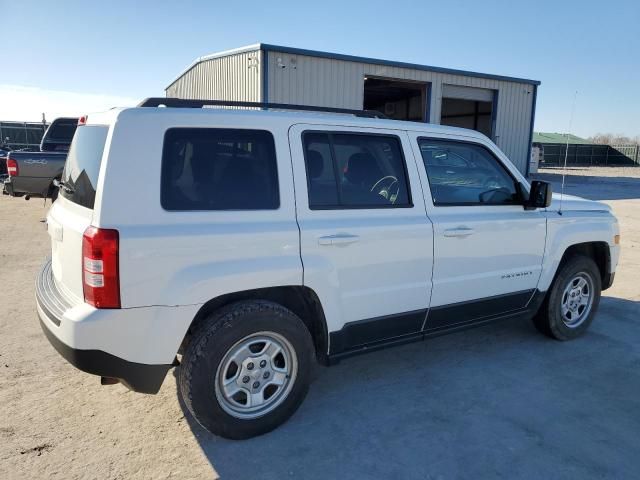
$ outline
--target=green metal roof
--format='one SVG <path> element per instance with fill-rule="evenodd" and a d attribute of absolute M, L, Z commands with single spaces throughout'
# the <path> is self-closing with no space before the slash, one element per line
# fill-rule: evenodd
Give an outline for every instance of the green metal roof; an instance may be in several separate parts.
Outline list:
<path fill-rule="evenodd" d="M 532 143 L 536 143 L 559 144 L 566 144 L 568 139 L 568 144 L 592 144 L 593 142 L 571 134 L 558 133 L 534 132 Z"/>

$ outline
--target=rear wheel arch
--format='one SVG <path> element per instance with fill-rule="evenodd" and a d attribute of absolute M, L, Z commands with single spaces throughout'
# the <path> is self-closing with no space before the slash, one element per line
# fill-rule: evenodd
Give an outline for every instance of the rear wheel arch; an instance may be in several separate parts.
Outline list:
<path fill-rule="evenodd" d="M 305 324 L 289 309 L 272 301 L 258 300 L 241 300 L 223 307 L 207 315 L 207 319 L 194 334 L 184 353 L 182 364 L 177 373 L 179 393 L 186 407 L 200 424 L 212 433 L 231 439 L 244 439 L 267 433 L 286 421 L 298 409 L 308 392 L 315 358 L 313 340 Z"/>
<path fill-rule="evenodd" d="M 269 301 L 280 305 L 290 310 L 301 319 L 311 334 L 316 352 L 316 357 L 319 362 L 326 365 L 328 361 L 328 338 L 327 325 L 322 305 L 316 293 L 308 287 L 302 286 L 281 286 L 275 287 L 262 288 L 230 293 L 213 298 L 203 304 L 194 317 L 180 346 L 179 354 L 185 351 L 194 334 L 208 318 L 210 314 L 228 305 L 244 301 L 253 301 L 258 300 Z"/>

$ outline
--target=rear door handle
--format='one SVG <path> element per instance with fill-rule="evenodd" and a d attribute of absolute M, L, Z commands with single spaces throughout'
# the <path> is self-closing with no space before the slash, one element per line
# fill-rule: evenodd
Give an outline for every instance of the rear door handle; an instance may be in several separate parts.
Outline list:
<path fill-rule="evenodd" d="M 447 237 L 466 237 L 473 234 L 474 232 L 475 231 L 471 228 L 467 227 L 457 227 L 459 228 L 446 229 L 444 232 L 444 236 Z"/>
<path fill-rule="evenodd" d="M 345 245 L 354 243 L 359 241 L 359 236 L 345 233 L 339 233 L 341 234 L 328 235 L 319 237 L 318 240 L 319 245 Z"/>

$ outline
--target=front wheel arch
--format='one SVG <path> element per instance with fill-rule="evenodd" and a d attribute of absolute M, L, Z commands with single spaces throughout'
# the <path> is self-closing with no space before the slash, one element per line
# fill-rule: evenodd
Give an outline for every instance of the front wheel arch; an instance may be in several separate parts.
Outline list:
<path fill-rule="evenodd" d="M 599 270 L 601 283 L 605 284 L 606 277 L 610 272 L 611 264 L 610 251 L 609 246 L 606 242 L 601 241 L 597 242 L 586 242 L 571 245 L 565 250 L 554 275 L 551 285 L 553 285 L 557 277 L 558 273 L 566 263 L 570 259 L 574 256 L 581 255 L 591 258 L 596 264 Z"/>
<path fill-rule="evenodd" d="M 560 266 L 541 306 L 532 319 L 535 326 L 541 333 L 554 339 L 564 341 L 579 337 L 586 331 L 591 323 L 599 305 L 601 290 L 601 283 L 598 273 L 598 267 L 593 258 L 580 254 L 572 254 Z M 561 305 L 568 282 L 581 272 L 588 274 L 592 278 L 593 297 L 586 318 L 573 328 L 562 320 Z"/>

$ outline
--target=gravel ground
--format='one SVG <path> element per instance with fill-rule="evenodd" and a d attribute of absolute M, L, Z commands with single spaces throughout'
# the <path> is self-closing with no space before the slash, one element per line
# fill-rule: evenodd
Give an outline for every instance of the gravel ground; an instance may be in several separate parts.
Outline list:
<path fill-rule="evenodd" d="M 502 323 L 346 360 L 331 369 L 321 368 L 304 405 L 286 425 L 267 435 L 241 443 L 218 439 L 195 425 L 178 400 L 174 376 L 170 372 L 158 396 L 148 396 L 129 392 L 121 385 L 101 387 L 97 378 L 73 369 L 49 345 L 38 326 L 33 299 L 35 275 L 50 246 L 42 221 L 47 210 L 42 201 L 0 197 L 0 261 L 0 304 L 3 310 L 0 326 L 0 479 L 23 479 L 239 478 L 577 478 L 640 478 L 640 214 L 640 169 L 569 169 L 565 192 L 605 201 L 612 206 L 621 223 L 623 251 L 614 287 L 606 291 L 596 320 L 586 337 L 564 344 L 540 337 L 526 320 Z M 543 170 L 536 176 L 553 181 L 558 192 L 559 170 Z"/>

